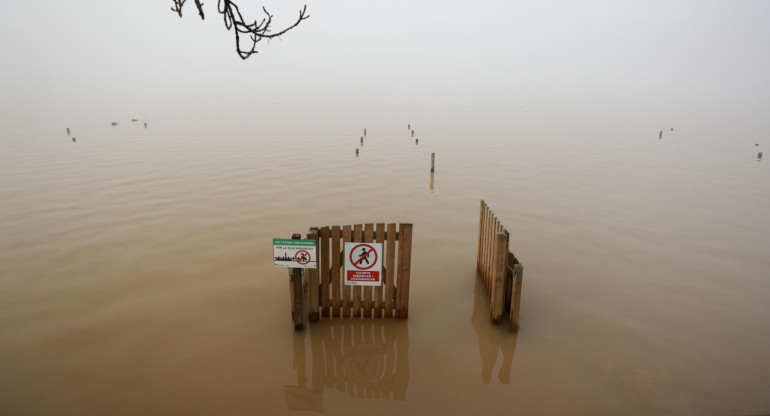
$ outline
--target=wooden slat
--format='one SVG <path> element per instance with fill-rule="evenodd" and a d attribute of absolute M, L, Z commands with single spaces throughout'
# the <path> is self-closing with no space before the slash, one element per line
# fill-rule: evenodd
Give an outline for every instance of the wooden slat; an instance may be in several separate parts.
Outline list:
<path fill-rule="evenodd" d="M 332 250 L 331 254 L 332 264 L 331 277 L 332 275 L 332 317 L 339 317 L 341 309 L 340 300 L 340 283 L 341 285 L 340 276 L 340 255 L 339 257 L 340 249 L 340 227 L 336 225 L 331 228 L 331 244 Z"/>
<path fill-rule="evenodd" d="M 485 219 L 484 232 L 485 236 L 484 247 L 483 268 L 482 273 L 483 274 L 484 286 L 489 295 L 490 289 L 489 283 L 490 275 L 490 256 L 492 245 L 492 216 L 488 207 L 486 207 L 484 215 Z"/>
<path fill-rule="evenodd" d="M 330 291 L 331 278 L 330 274 L 329 239 L 330 231 L 328 226 L 320 228 L 319 255 L 320 282 L 321 286 L 320 290 L 321 314 L 322 317 L 330 317 L 331 310 Z"/>
<path fill-rule="evenodd" d="M 383 311 L 383 291 L 382 280 L 381 281 L 381 285 L 375 287 L 374 292 L 374 317 L 382 317 Z M 376 223 L 376 242 L 381 243 L 383 250 L 380 260 L 381 264 L 385 265 L 385 251 L 384 253 L 385 246 L 384 242 L 385 234 L 385 223 Z M 383 267 L 383 271 L 381 279 L 384 279 L 385 274 Z"/>
<path fill-rule="evenodd" d="M 402 223 L 398 225 L 401 237 L 399 244 L 399 272 L 398 293 L 400 294 L 398 308 L 398 317 L 402 319 L 408 318 L 408 308 L 411 265 L 412 228 L 412 223 Z"/>
<path fill-rule="evenodd" d="M 361 316 L 362 296 L 361 286 L 353 286 L 353 307 L 352 316 L 357 318 Z M 361 224 L 355 224 L 353 234 L 353 242 L 363 242 L 363 233 Z"/>
<path fill-rule="evenodd" d="M 362 288 L 363 292 L 363 317 L 367 318 L 371 318 L 372 314 L 372 310 L 373 304 L 372 305 L 373 295 L 373 286 L 365 286 Z M 365 224 L 364 238 L 364 242 L 368 243 L 372 243 L 374 239 L 374 224 L 372 223 Z"/>
<path fill-rule="evenodd" d="M 308 285 L 309 289 L 308 294 L 308 302 L 309 306 L 308 311 L 308 318 L 310 322 L 317 322 L 319 318 L 319 291 L 318 268 L 313 269 L 306 269 L 308 277 Z M 316 242 L 316 249 L 318 250 L 319 231 L 316 229 L 308 231 L 307 236 L 308 240 L 312 240 Z"/>
<path fill-rule="evenodd" d="M 488 228 L 487 232 L 488 238 L 488 242 L 486 264 L 486 281 L 485 281 L 487 290 L 491 297 L 491 291 L 492 271 L 494 251 L 496 225 L 493 213 L 489 210 L 487 214 L 488 216 Z"/>
<path fill-rule="evenodd" d="M 477 271 L 481 261 L 482 250 L 483 236 L 483 218 L 484 214 L 485 204 L 484 200 L 481 200 L 480 205 L 480 209 L 479 232 L 478 246 L 477 261 Z"/>
<path fill-rule="evenodd" d="M 523 266 L 519 263 L 514 264 L 514 290 L 511 305 L 509 329 L 514 331 L 518 331 L 520 327 L 519 322 L 519 315 L 521 303 L 521 294 L 523 279 Z"/>
<path fill-rule="evenodd" d="M 352 305 L 351 300 L 351 287 L 343 284 L 341 287 L 343 295 L 343 302 L 342 317 L 351 317 L 351 309 Z M 343 242 L 350 242 L 352 238 L 352 229 L 351 225 L 343 225 Z M 344 258 L 340 262 L 344 266 Z M 344 243 L 342 253 L 344 257 Z"/>
<path fill-rule="evenodd" d="M 385 317 L 389 318 L 393 316 L 393 311 L 395 307 L 395 279 L 396 274 L 395 261 L 396 238 L 387 238 L 386 242 L 385 255 L 384 283 L 385 285 Z M 387 236 L 396 236 L 396 223 L 389 223 L 387 226 Z"/>
<path fill-rule="evenodd" d="M 492 319 L 496 322 L 500 322 L 502 318 L 504 299 L 504 282 L 507 254 L 507 235 L 503 232 L 497 232 L 496 237 L 494 275 L 492 298 Z"/>

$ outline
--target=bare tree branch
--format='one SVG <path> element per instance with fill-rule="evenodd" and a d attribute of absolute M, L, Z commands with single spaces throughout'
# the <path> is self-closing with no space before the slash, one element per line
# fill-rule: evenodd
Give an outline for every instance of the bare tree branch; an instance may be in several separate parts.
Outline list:
<path fill-rule="evenodd" d="M 170 9 L 178 14 L 181 19 L 182 15 L 182 7 L 183 7 L 186 0 L 172 0 L 174 4 L 174 6 Z"/>
<path fill-rule="evenodd" d="M 244 19 L 237 4 L 232 0 L 218 0 L 217 10 L 223 17 L 224 23 L 227 30 L 233 30 L 235 34 L 236 51 L 241 58 L 245 60 L 253 54 L 258 52 L 256 49 L 257 43 L 264 39 L 270 39 L 278 37 L 299 25 L 304 20 L 310 17 L 306 11 L 306 4 L 299 12 L 298 19 L 291 25 L 275 33 L 270 33 L 273 16 L 263 7 L 265 17 L 260 21 L 255 20 L 248 24 Z M 175 12 L 181 17 L 182 15 L 182 8 L 187 0 L 171 0 L 175 3 L 171 10 Z M 194 0 L 202 21 L 204 19 L 203 4 L 200 0 Z M 242 45 L 242 35 L 245 35 Z"/>

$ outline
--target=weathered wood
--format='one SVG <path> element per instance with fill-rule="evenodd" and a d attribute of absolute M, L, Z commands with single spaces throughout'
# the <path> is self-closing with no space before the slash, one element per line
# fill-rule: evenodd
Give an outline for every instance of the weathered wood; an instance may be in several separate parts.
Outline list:
<path fill-rule="evenodd" d="M 329 248 L 330 244 L 330 230 L 328 226 L 320 228 L 319 255 L 319 266 L 321 290 L 321 317 L 331 317 L 331 274 L 330 276 L 331 269 Z"/>
<path fill-rule="evenodd" d="M 319 276 L 318 269 L 319 265 L 317 260 L 317 268 L 313 269 L 306 269 L 308 277 L 308 285 L 309 289 L 308 294 L 308 315 L 309 322 L 317 322 L 319 319 Z M 307 239 L 315 241 L 317 250 L 318 250 L 319 238 L 319 233 L 318 229 L 311 229 L 307 234 Z"/>
<path fill-rule="evenodd" d="M 363 292 L 363 316 L 366 318 L 370 318 L 372 315 L 373 301 L 373 286 L 365 286 L 362 288 Z M 372 223 L 365 224 L 364 239 L 364 243 L 372 243 L 374 239 L 374 224 Z"/>
<path fill-rule="evenodd" d="M 362 295 L 361 286 L 353 286 L 353 307 L 352 316 L 357 318 L 361 316 L 362 299 Z M 363 237 L 362 224 L 355 224 L 353 234 L 353 242 L 363 242 Z"/>
<path fill-rule="evenodd" d="M 485 204 L 484 200 L 480 200 L 480 205 L 479 231 L 477 251 L 477 271 L 481 263 L 482 251 L 482 246 L 484 238 L 483 231 L 484 216 L 485 208 Z"/>
<path fill-rule="evenodd" d="M 396 238 L 387 238 L 386 242 L 384 270 L 383 276 L 385 287 L 385 317 L 389 318 L 393 317 L 393 311 L 396 307 L 395 300 L 395 279 L 396 273 L 395 262 Z M 389 223 L 387 226 L 387 236 L 396 236 L 396 223 Z"/>
<path fill-rule="evenodd" d="M 430 172 L 433 173 L 434 173 L 435 169 L 435 154 L 433 151 L 431 154 L 431 168 Z"/>
<path fill-rule="evenodd" d="M 382 317 L 383 311 L 383 288 L 385 273 L 385 269 L 384 266 L 381 275 L 381 285 L 374 288 L 374 317 Z M 385 265 L 385 243 L 384 245 L 385 237 L 385 223 L 376 223 L 376 242 L 382 244 L 383 251 L 381 254 L 380 264 Z"/>
<path fill-rule="evenodd" d="M 508 243 L 506 234 L 502 232 L 497 232 L 496 237 L 494 272 L 494 277 L 492 289 L 492 304 L 491 313 L 493 321 L 497 323 L 501 321 L 503 312 L 504 296 L 504 280 L 507 255 L 507 249 Z"/>
<path fill-rule="evenodd" d="M 303 330 L 303 313 L 302 308 L 303 304 L 302 285 L 302 269 L 298 268 L 289 268 L 290 278 L 290 282 L 292 289 L 292 317 L 295 331 Z M 293 234 L 291 239 L 301 239 L 301 234 Z"/>
<path fill-rule="evenodd" d="M 341 290 L 340 289 L 340 236 L 340 226 L 336 225 L 331 227 L 331 244 L 332 250 L 331 254 L 332 266 L 331 274 L 332 278 L 332 317 L 339 317 L 341 312 L 340 297 Z"/>
<path fill-rule="evenodd" d="M 513 296 L 511 301 L 511 305 L 509 329 L 513 331 L 518 331 L 520 327 L 519 322 L 519 317 L 521 302 L 521 298 L 523 278 L 523 267 L 521 263 L 516 263 L 514 266 L 514 282 Z"/>
<path fill-rule="evenodd" d="M 343 295 L 343 304 L 342 317 L 350 317 L 352 305 L 351 300 L 351 287 L 343 284 L 341 287 Z M 352 225 L 343 225 L 343 243 L 352 241 Z M 339 262 L 344 266 L 344 258 Z M 344 249 L 342 254 L 344 255 Z"/>
<path fill-rule="evenodd" d="M 411 263 L 412 227 L 412 223 L 402 223 L 398 225 L 402 237 L 399 242 L 399 262 L 398 291 L 399 295 L 398 312 L 398 317 L 402 319 L 408 318 L 408 309 Z"/>

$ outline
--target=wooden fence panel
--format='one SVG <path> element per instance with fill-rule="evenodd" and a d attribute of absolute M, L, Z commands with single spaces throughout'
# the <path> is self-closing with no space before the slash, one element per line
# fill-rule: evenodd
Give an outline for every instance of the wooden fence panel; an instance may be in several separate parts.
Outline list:
<path fill-rule="evenodd" d="M 510 320 L 509 329 L 516 331 L 519 327 L 519 317 L 523 268 L 514 255 L 508 250 L 510 239 L 510 234 L 491 210 L 485 201 L 481 200 L 479 220 L 479 235 L 477 255 L 477 270 L 490 299 L 490 316 L 492 321 L 496 323 L 501 321 L 504 315 L 508 315 Z"/>
<path fill-rule="evenodd" d="M 395 317 L 404 319 L 408 317 L 409 289 L 411 270 L 412 224 L 408 223 L 368 223 L 339 226 L 312 227 L 307 234 L 307 238 L 317 242 L 317 269 L 291 269 L 291 277 L 301 270 L 300 279 L 292 278 L 290 289 L 293 319 L 297 330 L 304 328 L 301 321 L 314 322 L 324 318 L 359 317 Z M 381 287 L 344 285 L 344 242 L 354 242 L 381 243 L 383 251 L 379 260 L 382 264 Z"/>

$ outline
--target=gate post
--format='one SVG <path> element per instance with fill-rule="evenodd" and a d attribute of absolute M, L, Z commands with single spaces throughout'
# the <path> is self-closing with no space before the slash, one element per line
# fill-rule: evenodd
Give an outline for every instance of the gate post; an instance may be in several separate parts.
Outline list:
<path fill-rule="evenodd" d="M 303 306 L 302 275 L 302 269 L 298 268 L 289 268 L 291 291 L 292 305 L 292 318 L 294 322 L 294 327 L 295 331 L 303 330 L 304 319 Z M 301 239 L 301 234 L 293 234 L 291 239 Z"/>

